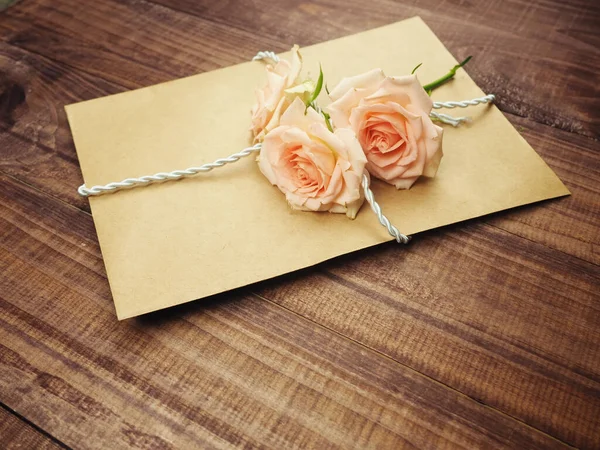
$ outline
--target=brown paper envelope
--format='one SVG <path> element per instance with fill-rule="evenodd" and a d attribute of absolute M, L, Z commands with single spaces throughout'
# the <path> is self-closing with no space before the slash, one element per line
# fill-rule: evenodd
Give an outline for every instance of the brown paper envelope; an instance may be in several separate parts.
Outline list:
<path fill-rule="evenodd" d="M 354 222 L 339 214 L 298 212 L 290 210 L 283 195 L 262 176 L 252 156 L 198 177 L 89 198 L 118 317 L 123 319 L 215 294 L 307 267 L 336 256 L 391 240 L 366 203 Z M 130 92 L 67 106 L 67 112 L 85 181 L 88 186 L 195 166 L 226 156 L 250 145 L 250 109 L 255 99 L 255 89 L 265 83 L 264 63 L 249 62 Z M 473 116 L 473 123 L 456 128 L 444 125 L 444 156 L 437 178 L 417 182 L 409 191 L 400 191 L 376 181 L 372 188 L 385 213 L 403 233 L 412 234 L 521 205 L 570 194 L 558 178 L 494 106 L 479 106 L 448 113 Z M 389 75 L 405 75 L 421 62 L 418 76 L 424 84 L 444 75 L 457 62 L 420 18 L 416 17 L 399 23 L 301 49 L 305 72 L 316 78 L 320 62 L 330 88 L 342 78 L 380 67 Z M 463 69 L 454 80 L 433 93 L 433 100 L 465 100 L 484 95 Z M 327 101 L 323 94 L 321 106 Z"/>

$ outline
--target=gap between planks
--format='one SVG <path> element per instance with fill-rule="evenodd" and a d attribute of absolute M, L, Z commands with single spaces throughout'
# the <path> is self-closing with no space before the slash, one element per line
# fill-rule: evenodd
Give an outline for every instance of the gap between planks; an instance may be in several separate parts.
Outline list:
<path fill-rule="evenodd" d="M 39 433 L 46 438 L 59 447 L 65 449 L 72 449 L 54 436 L 25 417 L 11 408 L 7 405 L 0 401 L 0 410 L 4 410 L 6 413 L 11 415 L 24 424 Z"/>

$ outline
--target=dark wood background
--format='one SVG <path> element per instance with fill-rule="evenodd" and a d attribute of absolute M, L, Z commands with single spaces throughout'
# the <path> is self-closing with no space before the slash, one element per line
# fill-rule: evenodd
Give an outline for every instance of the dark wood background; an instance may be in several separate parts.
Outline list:
<path fill-rule="evenodd" d="M 433 0 L 393 2 L 389 0 L 243 1 L 175 0 L 22 0 L 0 14 L 0 448 L 232 448 L 498 448 L 600 448 L 600 200 L 600 2 L 580 0 Z M 132 89 L 246 61 L 260 49 L 285 50 L 292 44 L 308 45 L 386 24 L 420 14 L 457 58 L 475 55 L 467 70 L 484 91 L 497 94 L 497 105 L 572 191 L 571 197 L 530 206 L 419 235 L 409 246 L 384 245 L 243 290 L 128 321 L 117 322 L 88 203 L 75 192 L 82 180 L 63 105 Z"/>

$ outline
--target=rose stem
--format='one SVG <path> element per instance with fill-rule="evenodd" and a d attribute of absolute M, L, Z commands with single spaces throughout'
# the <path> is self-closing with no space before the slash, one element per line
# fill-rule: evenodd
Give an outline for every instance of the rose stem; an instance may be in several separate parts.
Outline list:
<path fill-rule="evenodd" d="M 428 92 L 428 93 L 444 84 L 450 80 L 455 76 L 457 70 L 467 64 L 472 57 L 473 56 L 469 56 L 459 64 L 454 66 L 447 74 L 440 78 L 428 84 L 423 86 L 424 90 Z"/>

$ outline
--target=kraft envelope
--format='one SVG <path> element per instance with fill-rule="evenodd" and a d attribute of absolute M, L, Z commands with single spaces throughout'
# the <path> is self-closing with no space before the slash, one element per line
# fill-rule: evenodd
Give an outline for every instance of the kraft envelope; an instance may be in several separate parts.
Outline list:
<path fill-rule="evenodd" d="M 354 222 L 339 214 L 298 212 L 290 210 L 283 195 L 262 176 L 252 156 L 198 177 L 89 198 L 119 320 L 215 294 L 319 263 L 330 258 L 391 240 L 366 203 Z M 264 63 L 249 62 L 130 92 L 67 106 L 67 112 L 84 178 L 87 186 L 195 166 L 226 156 L 250 145 L 250 110 L 255 98 L 255 89 L 265 83 Z M 399 191 L 380 182 L 373 182 L 373 190 L 385 213 L 404 234 L 411 234 L 518 206 L 570 193 L 557 177 L 494 106 L 478 106 L 449 113 L 473 116 L 472 124 L 455 128 L 444 125 L 444 156 L 437 178 L 417 182 L 409 191 Z M 417 74 L 423 84 L 444 75 L 457 62 L 420 18 L 416 17 L 395 24 L 301 49 L 304 60 L 304 70 L 316 78 L 320 61 L 330 88 L 342 78 L 380 67 L 389 75 L 405 75 L 419 63 L 423 63 Z M 432 93 L 434 101 L 471 99 L 484 94 L 462 69 L 454 80 Z M 325 94 L 319 99 L 322 106 L 327 102 Z"/>

